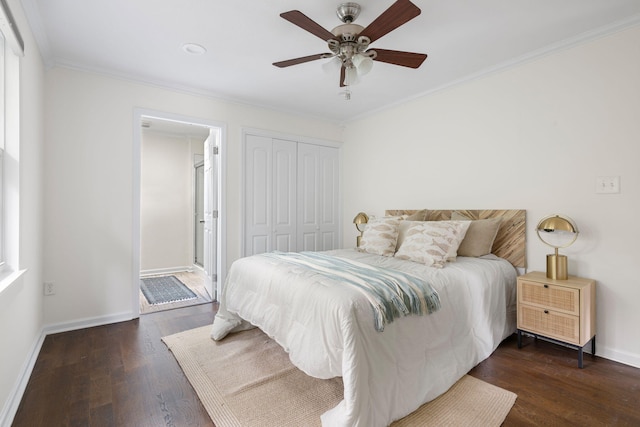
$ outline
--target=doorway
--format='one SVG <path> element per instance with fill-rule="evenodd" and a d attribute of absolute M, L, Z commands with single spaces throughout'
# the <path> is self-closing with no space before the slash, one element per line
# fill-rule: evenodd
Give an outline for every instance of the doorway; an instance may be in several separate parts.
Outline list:
<path fill-rule="evenodd" d="M 223 258 L 224 236 L 221 232 L 224 216 L 219 214 L 223 203 L 222 180 L 222 160 L 225 129 L 220 124 L 162 113 L 136 110 L 134 118 L 138 124 L 134 137 L 134 178 L 134 214 L 134 284 L 133 288 L 134 314 L 173 308 L 215 300 L 219 286 L 218 279 L 223 277 Z M 140 278 L 164 277 L 173 276 L 170 280 L 180 282 L 179 286 L 192 288 L 195 283 L 197 297 L 176 295 L 177 301 L 163 302 L 150 310 L 147 303 L 159 300 L 153 295 L 144 302 L 150 291 Z"/>

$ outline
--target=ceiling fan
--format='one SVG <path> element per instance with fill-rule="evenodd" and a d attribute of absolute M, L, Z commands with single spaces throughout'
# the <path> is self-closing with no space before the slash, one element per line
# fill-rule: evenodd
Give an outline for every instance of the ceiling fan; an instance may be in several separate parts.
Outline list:
<path fill-rule="evenodd" d="M 422 11 L 409 0 L 398 0 L 366 27 L 353 23 L 360 13 L 361 7 L 356 3 L 344 3 L 338 6 L 336 13 L 338 17 L 343 23 L 330 31 L 325 29 L 298 10 L 294 10 L 282 13 L 281 17 L 327 42 L 330 53 L 323 53 L 272 63 L 278 67 L 283 68 L 320 59 L 334 58 L 335 62 L 340 66 L 340 87 L 347 86 L 347 90 L 344 94 L 346 99 L 350 99 L 349 86 L 357 82 L 358 77 L 367 73 L 371 70 L 374 61 L 413 68 L 418 68 L 428 56 L 424 54 L 383 49 L 369 49 L 370 44 L 419 15 Z"/>

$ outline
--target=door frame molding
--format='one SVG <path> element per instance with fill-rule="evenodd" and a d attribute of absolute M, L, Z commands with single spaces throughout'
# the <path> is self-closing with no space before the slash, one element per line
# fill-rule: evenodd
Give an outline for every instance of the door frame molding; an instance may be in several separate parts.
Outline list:
<path fill-rule="evenodd" d="M 139 292 L 141 236 L 140 209 L 141 185 L 141 162 L 142 122 L 144 117 L 155 118 L 170 121 L 193 124 L 218 129 L 220 133 L 219 148 L 219 165 L 217 177 L 217 206 L 219 214 L 217 225 L 217 258 L 216 262 L 217 286 L 217 295 L 226 276 L 226 197 L 224 177 L 226 176 L 226 163 L 227 125 L 223 122 L 188 116 L 163 111 L 141 108 L 134 108 L 133 115 L 133 141 L 132 148 L 133 152 L 132 204 L 133 208 L 132 217 L 132 265 L 131 304 L 133 318 L 138 318 L 140 314 L 139 305 Z"/>

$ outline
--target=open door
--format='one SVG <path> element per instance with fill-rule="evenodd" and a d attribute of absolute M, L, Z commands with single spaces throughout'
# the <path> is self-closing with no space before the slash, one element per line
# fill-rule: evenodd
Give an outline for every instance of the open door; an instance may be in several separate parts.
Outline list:
<path fill-rule="evenodd" d="M 218 133 L 215 129 L 210 129 L 209 135 L 204 144 L 204 258 L 203 267 L 205 274 L 205 288 L 214 301 L 218 297 L 214 291 L 214 285 L 217 281 L 216 268 L 217 252 L 217 222 L 218 218 L 217 201 L 217 161 L 218 147 L 217 140 Z"/>

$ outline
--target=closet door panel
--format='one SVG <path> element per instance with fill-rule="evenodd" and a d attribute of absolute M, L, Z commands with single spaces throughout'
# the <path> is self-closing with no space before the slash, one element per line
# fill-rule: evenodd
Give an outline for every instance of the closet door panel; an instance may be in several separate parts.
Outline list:
<path fill-rule="evenodd" d="M 298 192 L 299 244 L 301 250 L 320 251 L 338 248 L 339 212 L 338 200 L 339 190 L 339 153 L 337 148 L 299 143 L 298 148 Z"/>
<path fill-rule="evenodd" d="M 319 208 L 318 213 L 319 218 L 318 225 L 318 232 L 321 243 L 319 250 L 329 250 L 339 248 L 339 176 L 340 172 L 339 165 L 339 152 L 337 148 L 327 147 L 318 147 L 318 159 L 320 172 L 318 179 L 318 204 Z"/>
<path fill-rule="evenodd" d="M 318 225 L 318 199 L 317 195 L 318 185 L 318 147 L 314 145 L 299 143 L 298 150 L 298 177 L 297 181 L 298 187 L 298 244 L 302 251 L 316 251 L 319 246 L 317 237 Z"/>
<path fill-rule="evenodd" d="M 272 169 L 272 139 L 253 135 L 247 135 L 245 146 L 245 248 L 245 256 L 269 251 L 272 245 Z"/>
<path fill-rule="evenodd" d="M 315 226 L 317 222 L 317 201 L 316 194 L 318 183 L 317 158 L 317 150 L 315 146 L 304 144 L 299 144 L 299 156 L 298 163 L 299 167 L 298 184 L 299 187 L 298 192 L 300 200 L 299 215 L 300 225 L 305 229 L 315 232 Z"/>
<path fill-rule="evenodd" d="M 296 212 L 297 200 L 296 187 L 297 165 L 297 143 L 290 141 L 273 139 L 273 194 L 274 206 L 273 219 L 274 249 L 279 251 L 290 252 L 296 251 L 297 244 L 296 239 L 296 227 L 297 219 Z"/>
<path fill-rule="evenodd" d="M 317 239 L 317 232 L 311 232 L 309 233 L 303 233 L 299 238 L 299 242 L 300 251 L 315 251 L 318 246 Z"/>
<path fill-rule="evenodd" d="M 269 236 L 265 235 L 261 235 L 259 236 L 253 236 L 251 246 L 251 253 L 248 253 L 245 255 L 249 255 L 262 253 L 269 252 L 268 248 L 270 244 Z"/>
<path fill-rule="evenodd" d="M 337 243 L 338 241 L 338 233 L 336 232 L 323 232 L 325 233 L 321 233 L 321 237 L 322 245 L 321 243 L 322 250 L 327 250 L 338 249 Z"/>

